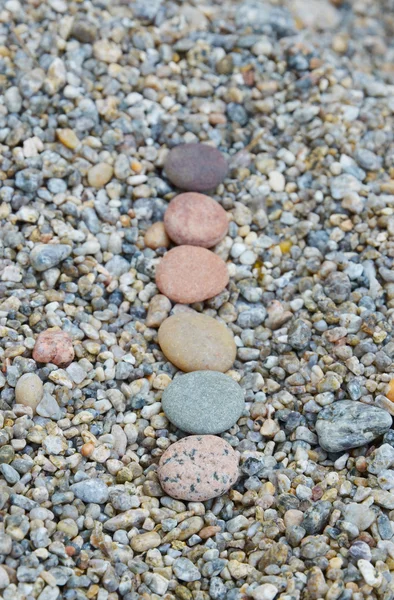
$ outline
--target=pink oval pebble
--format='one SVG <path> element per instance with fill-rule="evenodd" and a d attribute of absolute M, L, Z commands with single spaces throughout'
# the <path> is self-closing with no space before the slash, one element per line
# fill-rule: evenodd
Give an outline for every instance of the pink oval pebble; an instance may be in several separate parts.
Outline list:
<path fill-rule="evenodd" d="M 220 293 L 227 285 L 229 278 L 227 267 L 223 260 L 215 254 L 204 248 L 186 245 L 174 248 L 165 254 L 156 271 L 156 283 L 161 293 L 175 302 L 185 304 L 203 301 Z"/>
<path fill-rule="evenodd" d="M 163 453 L 159 463 L 158 474 L 161 485 L 166 494 L 174 498 L 190 501 L 204 501 L 222 495 L 237 481 L 239 456 L 227 442 L 219 437 L 211 435 L 195 435 L 184 438 L 173 444 Z"/>
<path fill-rule="evenodd" d="M 225 210 L 214 200 L 207 195 L 191 192 L 186 192 L 175 197 L 170 203 L 165 213 L 164 220 L 166 231 L 170 238 L 177 244 L 184 244 L 209 248 L 218 243 L 225 235 L 228 229 L 228 219 Z"/>
<path fill-rule="evenodd" d="M 33 359 L 38 362 L 43 363 L 52 363 L 60 367 L 66 367 L 74 360 L 74 351 L 71 338 L 67 332 L 55 329 L 48 329 L 38 335 L 33 352 Z"/>

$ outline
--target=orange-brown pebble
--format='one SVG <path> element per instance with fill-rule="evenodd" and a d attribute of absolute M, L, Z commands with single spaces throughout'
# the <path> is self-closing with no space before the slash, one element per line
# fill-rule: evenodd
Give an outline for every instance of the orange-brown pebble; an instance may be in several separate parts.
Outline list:
<path fill-rule="evenodd" d="M 170 244 L 170 239 L 166 232 L 165 228 L 164 223 L 160 221 L 155 223 L 149 227 L 145 234 L 144 238 L 145 246 L 151 249 L 155 250 L 158 248 L 163 247 L 168 248 Z"/>
<path fill-rule="evenodd" d="M 74 360 L 74 351 L 71 336 L 66 332 L 55 328 L 51 328 L 39 334 L 36 340 L 33 352 L 33 359 L 38 362 L 43 363 L 52 363 L 60 367 L 66 367 Z"/>
<path fill-rule="evenodd" d="M 221 528 L 218 526 L 207 526 L 200 530 L 198 534 L 201 539 L 207 539 L 213 536 L 221 531 Z"/>
<path fill-rule="evenodd" d="M 394 402 L 394 379 L 391 379 L 389 383 L 388 392 L 387 390 L 386 397 L 392 402 Z"/>
<path fill-rule="evenodd" d="M 93 452 L 95 447 L 93 443 L 91 442 L 87 442 L 81 447 L 81 451 L 82 456 L 86 457 L 90 457 L 91 456 Z"/>
<path fill-rule="evenodd" d="M 66 554 L 70 557 L 74 556 L 76 553 L 76 548 L 73 546 L 66 546 L 65 549 Z"/>

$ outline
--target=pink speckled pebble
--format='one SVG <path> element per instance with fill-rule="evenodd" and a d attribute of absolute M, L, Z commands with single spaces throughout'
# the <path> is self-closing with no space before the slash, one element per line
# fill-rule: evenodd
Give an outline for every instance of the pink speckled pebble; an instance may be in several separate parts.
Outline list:
<path fill-rule="evenodd" d="M 38 362 L 43 363 L 52 363 L 60 367 L 66 367 L 74 360 L 74 351 L 71 338 L 67 332 L 55 329 L 48 329 L 38 335 L 33 352 L 33 359 Z"/>
<path fill-rule="evenodd" d="M 161 485 L 166 494 L 174 498 L 190 501 L 204 501 L 222 495 L 237 481 L 239 456 L 226 441 L 221 438 L 211 435 L 195 435 L 184 438 L 173 444 L 165 451 L 160 460 L 158 474 Z"/>

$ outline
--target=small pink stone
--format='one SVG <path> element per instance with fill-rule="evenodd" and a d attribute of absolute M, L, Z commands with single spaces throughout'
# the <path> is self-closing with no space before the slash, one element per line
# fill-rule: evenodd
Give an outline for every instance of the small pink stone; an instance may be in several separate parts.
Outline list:
<path fill-rule="evenodd" d="M 48 329 L 38 335 L 33 352 L 33 359 L 38 362 L 43 363 L 52 363 L 60 367 L 66 367 L 74 360 L 74 351 L 71 338 L 67 332 L 55 329 Z"/>

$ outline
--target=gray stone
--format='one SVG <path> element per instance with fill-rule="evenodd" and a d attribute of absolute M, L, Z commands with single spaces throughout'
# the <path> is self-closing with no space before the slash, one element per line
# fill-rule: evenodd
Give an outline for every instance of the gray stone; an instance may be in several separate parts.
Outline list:
<path fill-rule="evenodd" d="M 128 272 L 130 268 L 130 263 L 126 259 L 122 257 L 117 255 L 112 258 L 105 264 L 105 268 L 107 269 L 109 273 L 115 277 L 119 277 L 123 274 Z"/>
<path fill-rule="evenodd" d="M 10 465 L 3 463 L 4 464 L 0 464 L 0 471 L 4 477 L 7 482 L 11 485 L 15 484 L 20 480 L 20 476 L 16 470 Z"/>
<path fill-rule="evenodd" d="M 107 502 L 109 494 L 109 491 L 107 486 L 102 480 L 98 479 L 89 479 L 73 484 L 70 489 L 74 492 L 75 496 L 84 502 L 91 503 L 101 504 Z"/>
<path fill-rule="evenodd" d="M 237 324 L 244 329 L 249 328 L 255 328 L 263 323 L 267 315 L 267 313 L 264 307 L 258 307 L 245 310 L 240 313 L 238 317 Z"/>
<path fill-rule="evenodd" d="M 340 452 L 361 446 L 370 442 L 390 429 L 392 422 L 392 418 L 389 413 L 382 409 L 375 406 L 368 405 L 358 402 L 347 400 L 343 400 L 335 403 L 323 409 L 319 414 L 316 423 L 316 432 L 319 438 L 319 443 L 322 448 L 329 452 Z"/>
<path fill-rule="evenodd" d="M 31 511 L 34 508 L 39 507 L 38 503 L 20 494 L 12 494 L 10 497 L 11 504 L 19 507 L 22 508 L 27 511 Z"/>
<path fill-rule="evenodd" d="M 64 244 L 38 244 L 33 249 L 30 254 L 31 265 L 35 270 L 40 272 L 45 271 L 57 265 L 71 254 L 71 246 Z"/>
<path fill-rule="evenodd" d="M 376 515 L 374 511 L 367 507 L 363 505 L 355 503 L 351 503 L 346 505 L 343 511 L 344 520 L 356 526 L 359 531 L 363 531 L 369 528 L 372 523 L 376 520 Z"/>
<path fill-rule="evenodd" d="M 332 504 L 327 501 L 319 501 L 308 509 L 305 513 L 302 525 L 308 535 L 314 534 L 321 533 L 328 521 L 332 508 Z"/>
<path fill-rule="evenodd" d="M 187 558 L 182 557 L 175 560 L 173 564 L 173 570 L 176 577 L 182 581 L 191 582 L 196 581 L 201 579 L 201 574 L 197 567 Z"/>
<path fill-rule="evenodd" d="M 325 282 L 324 289 L 326 295 L 334 302 L 338 304 L 343 302 L 347 300 L 350 294 L 351 290 L 351 284 L 349 278 L 345 273 L 339 272 L 332 272 L 327 278 Z"/>
<path fill-rule="evenodd" d="M 377 479 L 380 487 L 385 490 L 389 490 L 393 488 L 394 488 L 394 470 L 386 469 L 385 469 L 380 472 L 379 473 Z"/>
<path fill-rule="evenodd" d="M 380 475 L 382 471 L 388 469 L 394 465 L 394 448 L 388 444 L 384 444 L 376 449 L 373 453 L 369 458 L 369 463 L 367 468 L 368 472 L 376 475 Z"/>
<path fill-rule="evenodd" d="M 37 414 L 43 417 L 49 418 L 56 421 L 62 418 L 62 412 L 55 398 L 51 395 L 48 392 L 44 391 L 44 395 L 36 410 Z"/>
<path fill-rule="evenodd" d="M 28 168 L 17 172 L 15 179 L 15 184 L 18 188 L 27 193 L 34 193 L 41 187 L 43 180 L 42 172 L 36 169 Z"/>
<path fill-rule="evenodd" d="M 348 174 L 342 174 L 332 179 L 330 186 L 331 188 L 331 194 L 334 199 L 339 200 L 343 199 L 349 192 L 357 192 L 361 190 L 362 185 L 358 179 L 354 175 Z"/>
<path fill-rule="evenodd" d="M 355 153 L 355 159 L 361 168 L 371 171 L 378 171 L 382 166 L 383 161 L 381 157 L 377 155 L 368 149 L 360 148 Z"/>
<path fill-rule="evenodd" d="M 8 572 L 6 570 L 3 566 L 0 566 L 0 589 L 4 589 L 8 587 L 10 583 Z"/>
<path fill-rule="evenodd" d="M 357 540 L 353 543 L 349 550 L 349 553 L 352 558 L 356 560 L 363 559 L 367 560 L 371 560 L 372 554 L 369 545 L 365 542 Z"/>
<path fill-rule="evenodd" d="M 302 350 L 307 347 L 310 341 L 312 333 L 310 326 L 306 322 L 301 319 L 296 319 L 291 325 L 289 329 L 288 336 L 288 342 L 294 349 L 298 350 Z"/>
<path fill-rule="evenodd" d="M 3 555 L 7 555 L 11 553 L 12 549 L 12 537 L 4 533 L 0 533 L 0 554 Z"/>
<path fill-rule="evenodd" d="M 163 409 L 170 421 L 181 430 L 196 434 L 211 434 L 220 433 L 232 427 L 241 415 L 244 405 L 244 395 L 241 387 L 228 376 L 214 371 L 196 371 L 176 377 L 163 392 L 162 401 Z"/>

